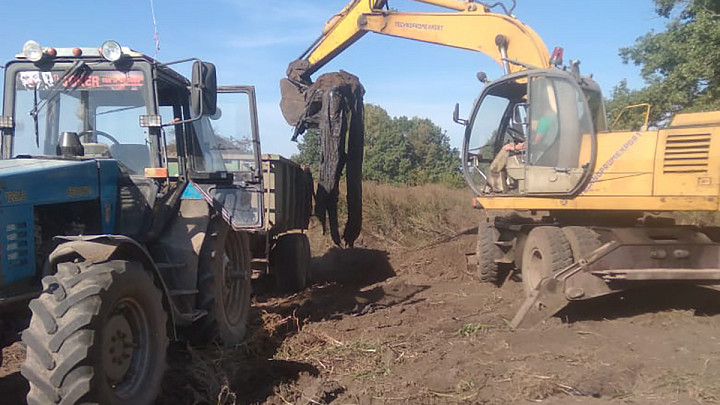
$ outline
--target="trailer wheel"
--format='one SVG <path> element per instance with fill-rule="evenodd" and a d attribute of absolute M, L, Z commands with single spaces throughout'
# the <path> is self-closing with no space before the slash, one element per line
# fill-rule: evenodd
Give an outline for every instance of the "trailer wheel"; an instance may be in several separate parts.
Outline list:
<path fill-rule="evenodd" d="M 576 262 L 583 258 L 587 258 L 587 256 L 595 250 L 602 246 L 602 242 L 598 233 L 589 228 L 577 226 L 570 226 L 562 228 L 562 229 L 571 247 L 574 262 Z"/>
<path fill-rule="evenodd" d="M 248 233 L 232 231 L 227 223 L 218 217 L 212 220 L 200 254 L 198 281 L 198 307 L 209 313 L 196 324 L 192 326 L 192 342 L 198 344 L 205 344 L 218 338 L 227 348 L 241 343 L 246 334 L 248 317 L 251 306 L 251 276 L 252 274 Z"/>
<path fill-rule="evenodd" d="M 22 339 L 27 348 L 27 357 L 21 368 L 22 375 L 29 381 L 30 389 L 26 399 L 29 405 L 58 403 L 65 404 L 88 403 L 115 404 L 152 404 L 159 392 L 164 371 L 168 341 L 166 330 L 167 315 L 162 304 L 162 292 L 154 283 L 153 276 L 137 262 L 111 261 L 97 264 L 58 263 L 56 275 L 43 278 L 44 293 L 29 304 L 32 314 L 29 327 L 22 334 Z"/>
<path fill-rule="evenodd" d="M 476 253 L 477 267 L 476 276 L 479 281 L 498 285 L 501 277 L 499 265 L 495 261 L 503 256 L 502 249 L 494 243 L 499 240 L 500 234 L 498 229 L 492 226 L 485 226 L 481 225 L 478 229 L 478 233 L 476 249 Z"/>
<path fill-rule="evenodd" d="M 560 228 L 549 226 L 540 226 L 531 230 L 523 248 L 522 273 L 523 284 L 526 294 L 529 294 L 536 289 L 542 279 L 552 276 L 553 273 L 562 269 L 573 263 L 573 258 L 570 244 L 566 238 L 564 233 Z"/>
<path fill-rule="evenodd" d="M 301 291 L 306 287 L 309 276 L 311 254 L 309 241 L 306 234 L 297 233 L 283 235 L 279 237 L 275 246 L 272 250 L 270 256 L 270 261 L 274 271 L 278 291 L 288 293 L 292 293 Z"/>

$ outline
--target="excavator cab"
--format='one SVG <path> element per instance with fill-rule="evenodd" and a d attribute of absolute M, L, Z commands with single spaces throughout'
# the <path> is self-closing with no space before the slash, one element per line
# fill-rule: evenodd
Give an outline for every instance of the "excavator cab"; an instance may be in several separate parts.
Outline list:
<path fill-rule="evenodd" d="M 509 75 L 487 85 L 476 102 L 467 126 L 463 148 L 464 174 L 468 183 L 477 195 L 486 197 L 521 196 L 566 197 L 576 195 L 588 181 L 595 162 L 596 128 L 593 111 L 587 98 L 594 98 L 595 84 L 587 79 L 580 79 L 571 73 L 555 69 L 537 69 Z M 597 111 L 598 119 L 604 121 L 604 113 Z"/>

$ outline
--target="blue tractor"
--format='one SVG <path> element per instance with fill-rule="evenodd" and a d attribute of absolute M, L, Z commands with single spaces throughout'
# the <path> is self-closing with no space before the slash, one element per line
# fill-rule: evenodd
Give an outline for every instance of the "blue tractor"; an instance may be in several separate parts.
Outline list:
<path fill-rule="evenodd" d="M 251 294 L 251 248 L 253 233 L 264 226 L 262 173 L 253 87 L 216 87 L 215 66 L 194 59 L 191 81 L 166 65 L 109 40 L 100 47 L 52 48 L 29 40 L 22 52 L 5 66 L 4 107 L 0 121 L 1 147 L 0 172 L 0 342 L 4 346 L 22 337 L 28 356 L 20 371 L 29 380 L 28 404 L 62 403 L 149 404 L 158 396 L 169 340 L 184 339 L 201 343 L 214 339 L 226 345 L 238 344 L 245 333 Z M 221 152 L 227 144 L 241 150 L 244 160 L 235 173 L 228 172 Z"/>

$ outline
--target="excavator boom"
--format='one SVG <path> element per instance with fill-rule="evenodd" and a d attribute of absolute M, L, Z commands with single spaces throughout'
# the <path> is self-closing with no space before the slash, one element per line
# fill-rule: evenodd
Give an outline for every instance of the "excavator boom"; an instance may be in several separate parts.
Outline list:
<path fill-rule="evenodd" d="M 511 15 L 512 8 L 504 14 L 490 11 L 492 6 L 472 0 L 465 1 L 453 0 L 413 0 L 449 9 L 455 12 L 411 13 L 388 10 L 388 0 L 354 0 L 328 22 L 322 34 L 300 58 L 307 61 L 306 77 L 310 76 L 368 32 L 476 51 L 487 55 L 504 67 L 506 74 L 528 68 L 549 68 L 549 53 L 541 38 L 529 27 Z"/>

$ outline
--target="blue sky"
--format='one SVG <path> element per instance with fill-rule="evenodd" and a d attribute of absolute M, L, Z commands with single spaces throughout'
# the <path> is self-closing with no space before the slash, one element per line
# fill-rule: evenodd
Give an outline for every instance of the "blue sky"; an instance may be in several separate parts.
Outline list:
<path fill-rule="evenodd" d="M 290 155 L 297 150 L 290 140 L 291 130 L 282 117 L 278 105 L 280 97 L 278 82 L 283 77 L 288 63 L 299 56 L 320 33 L 325 21 L 344 7 L 349 0 L 292 0 L 286 1 L 212 0 L 154 0 L 160 41 L 159 61 L 168 61 L 194 56 L 217 64 L 219 84 L 250 84 L 257 88 L 263 152 Z M 366 88 L 366 102 L 382 106 L 392 115 L 428 117 L 447 131 L 453 146 L 460 147 L 462 128 L 452 122 L 451 115 L 455 102 L 461 102 L 461 116 L 467 115 L 482 86 L 476 78 L 477 71 L 485 71 L 491 79 L 501 75 L 501 70 L 492 60 L 482 54 L 372 34 L 368 34 L 323 69 L 320 73 L 343 69 L 358 75 Z M 655 15 L 652 0 L 519 0 L 515 15 L 529 25 L 541 36 L 550 50 L 557 45 L 565 48 L 565 60 L 580 59 L 583 74 L 592 73 L 607 94 L 624 78 L 634 89 L 643 85 L 637 67 L 622 64 L 618 54 L 619 47 L 632 45 L 636 38 L 651 30 L 662 31 L 666 21 Z M 108 38 L 139 51 L 154 55 L 153 29 L 150 0 L 130 0 L 124 1 L 90 0 L 57 1 L 35 0 L 30 8 L 22 2 L 9 2 L 4 6 L 3 33 L 0 37 L 0 61 L 4 63 L 18 53 L 26 40 L 33 39 L 45 46 L 63 47 L 99 45 Z M 443 11 L 437 8 L 407 0 L 389 0 L 390 6 L 401 11 Z"/>

